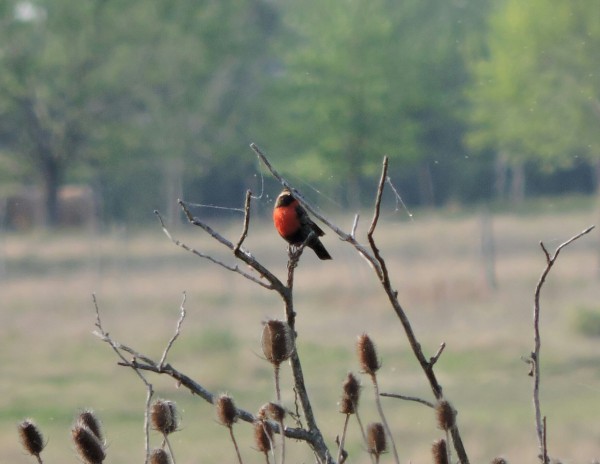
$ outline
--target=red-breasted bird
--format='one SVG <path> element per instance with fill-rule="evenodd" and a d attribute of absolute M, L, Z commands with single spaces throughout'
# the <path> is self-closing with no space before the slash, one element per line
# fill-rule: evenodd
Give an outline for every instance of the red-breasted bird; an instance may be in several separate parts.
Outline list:
<path fill-rule="evenodd" d="M 321 260 L 327 260 L 332 259 L 330 255 L 323 245 L 319 238 L 325 234 L 323 230 L 310 219 L 306 211 L 292 195 L 289 189 L 284 189 L 277 198 L 273 213 L 273 218 L 274 224 L 279 234 L 289 243 L 296 246 L 301 245 L 308 237 L 311 232 L 314 232 L 313 239 L 308 242 L 307 246 L 311 248 Z"/>

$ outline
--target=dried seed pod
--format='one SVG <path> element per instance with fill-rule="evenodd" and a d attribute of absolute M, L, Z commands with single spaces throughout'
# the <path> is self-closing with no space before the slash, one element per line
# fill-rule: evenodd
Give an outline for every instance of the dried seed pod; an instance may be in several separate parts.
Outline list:
<path fill-rule="evenodd" d="M 150 455 L 150 464 L 170 464 L 171 462 L 169 455 L 164 449 L 159 448 L 152 450 L 152 451 Z"/>
<path fill-rule="evenodd" d="M 358 337 L 357 347 L 357 351 L 360 365 L 363 371 L 369 375 L 373 376 L 381 366 L 374 343 L 367 334 L 363 334 Z"/>
<path fill-rule="evenodd" d="M 359 400 L 360 396 L 360 390 L 361 386 L 357 378 L 352 373 L 348 373 L 348 375 L 343 385 L 343 395 L 340 402 L 340 412 L 344 414 L 354 414 L 358 405 Z"/>
<path fill-rule="evenodd" d="M 434 442 L 432 446 L 432 452 L 434 460 L 434 464 L 448 464 L 448 456 L 446 442 L 443 438 Z"/>
<path fill-rule="evenodd" d="M 262 347 L 265 358 L 274 365 L 277 366 L 290 357 L 293 351 L 293 339 L 289 325 L 285 322 L 277 320 L 270 320 L 265 323 L 262 336 Z"/>
<path fill-rule="evenodd" d="M 269 422 L 261 420 L 254 421 L 254 433 L 255 443 L 257 450 L 267 454 L 271 450 L 273 435 L 273 430 Z"/>
<path fill-rule="evenodd" d="M 35 423 L 31 419 L 27 419 L 18 424 L 18 430 L 22 444 L 27 452 L 32 455 L 38 457 L 45 445 L 42 433 L 41 432 Z"/>
<path fill-rule="evenodd" d="M 285 417 L 286 412 L 284 408 L 277 403 L 269 402 L 261 407 L 261 411 L 264 411 L 264 415 L 268 418 L 273 420 L 277 422 L 281 422 Z"/>
<path fill-rule="evenodd" d="M 175 404 L 174 402 L 166 400 L 158 399 L 151 405 L 151 424 L 154 429 L 166 435 L 167 435 L 176 431 L 178 427 L 178 416 Z"/>
<path fill-rule="evenodd" d="M 499 457 L 495 457 L 491 462 L 491 464 L 508 464 L 508 460 L 507 462 L 504 458 Z"/>
<path fill-rule="evenodd" d="M 100 421 L 93 410 L 88 409 L 81 412 L 77 418 L 77 422 L 79 425 L 87 427 L 101 442 L 104 442 L 101 425 Z"/>
<path fill-rule="evenodd" d="M 236 422 L 238 414 L 232 398 L 226 394 L 221 394 L 218 398 L 216 402 L 216 409 L 217 417 L 220 423 L 226 427 L 230 427 Z"/>
<path fill-rule="evenodd" d="M 86 464 L 99 464 L 103 462 L 106 457 L 104 446 L 103 444 L 94 433 L 89 430 L 86 426 L 76 425 L 72 430 L 72 437 L 79 455 Z"/>
<path fill-rule="evenodd" d="M 456 413 L 452 406 L 448 401 L 444 400 L 440 400 L 437 404 L 435 408 L 438 427 L 444 431 L 448 431 L 455 426 L 455 419 Z"/>
<path fill-rule="evenodd" d="M 367 427 L 367 433 L 368 451 L 372 454 L 379 456 L 387 450 L 387 443 L 385 431 L 383 424 L 379 423 L 370 423 Z"/>

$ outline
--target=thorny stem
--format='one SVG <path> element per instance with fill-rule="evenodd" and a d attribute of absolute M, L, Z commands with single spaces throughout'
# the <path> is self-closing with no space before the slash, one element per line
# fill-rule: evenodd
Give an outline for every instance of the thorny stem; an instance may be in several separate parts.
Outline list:
<path fill-rule="evenodd" d="M 534 327 L 534 349 L 528 361 L 532 364 L 531 374 L 533 377 L 533 400 L 535 416 L 536 430 L 540 453 L 540 459 L 543 464 L 547 464 L 549 461 L 546 443 L 546 418 L 542 416 L 539 396 L 540 376 L 540 362 L 541 338 L 539 325 L 540 317 L 540 298 L 542 288 L 550 271 L 555 263 L 560 251 L 565 247 L 576 240 L 592 231 L 595 226 L 591 226 L 559 245 L 552 256 L 547 250 L 543 242 L 539 242 L 546 259 L 546 266 L 543 271 L 536 286 L 534 294 L 533 329 Z"/>
<path fill-rule="evenodd" d="M 368 446 L 368 441 L 362 421 L 359 414 L 358 409 L 355 408 L 355 414 L 363 440 L 364 443 L 367 448 Z M 372 463 L 374 463 L 374 456 L 370 453 L 368 453 Z"/>
<path fill-rule="evenodd" d="M 289 252 L 287 285 L 285 294 L 281 294 L 284 301 L 287 322 L 290 328 L 294 341 L 294 349 L 290 357 L 290 363 L 294 379 L 295 390 L 299 398 L 304 414 L 309 432 L 314 436 L 315 442 L 311 444 L 320 461 L 328 462 L 332 462 L 332 458 L 326 445 L 323 437 L 318 427 L 312 410 L 312 406 L 306 388 L 301 363 L 296 348 L 295 313 L 293 305 L 293 294 L 294 272 L 304 249 L 306 245 L 313 237 L 314 232 L 311 232 L 305 241 L 300 247 L 294 248 L 290 247 Z"/>
<path fill-rule="evenodd" d="M 377 378 L 375 374 L 372 374 L 371 377 L 374 388 L 376 405 L 381 419 L 386 432 L 390 440 L 392 446 L 392 450 L 393 454 L 396 464 L 400 463 L 398 454 L 397 450 L 393 436 L 382 407 Z M 379 460 L 377 455 L 377 462 Z"/>
<path fill-rule="evenodd" d="M 344 449 L 345 440 L 347 431 L 347 428 L 351 414 L 345 414 L 344 423 L 341 437 L 339 441 L 339 444 L 337 456 L 337 462 L 339 463 L 341 462 Z"/>
<path fill-rule="evenodd" d="M 238 460 L 239 464 L 243 464 L 243 463 L 240 451 L 236 440 L 233 432 L 233 428 L 230 424 L 228 427 L 229 428 L 230 436 L 234 446 Z"/>
<path fill-rule="evenodd" d="M 166 444 L 169 451 L 170 457 L 171 455 L 171 460 L 173 464 L 176 464 L 176 461 L 173 449 L 169 440 L 167 434 L 164 434 L 164 440 Z"/>

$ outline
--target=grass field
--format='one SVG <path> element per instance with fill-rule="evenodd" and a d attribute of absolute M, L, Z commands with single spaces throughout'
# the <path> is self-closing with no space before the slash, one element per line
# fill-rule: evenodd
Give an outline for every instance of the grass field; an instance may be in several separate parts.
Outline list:
<path fill-rule="evenodd" d="M 157 359 L 175 328 L 183 291 L 187 291 L 187 314 L 182 333 L 171 352 L 170 362 L 214 392 L 228 391 L 240 407 L 253 411 L 274 398 L 271 368 L 261 357 L 260 338 L 265 317 L 284 317 L 278 296 L 173 245 L 156 225 L 143 231 L 114 230 L 106 233 L 57 233 L 3 234 L 0 239 L 0 462 L 25 463 L 34 461 L 19 446 L 15 424 L 25 417 L 35 418 L 48 440 L 44 462 L 77 462 L 70 440 L 70 426 L 78 410 L 92 406 L 103 420 L 109 446 L 107 463 L 143 462 L 144 387 L 132 372 L 117 366 L 114 352 L 93 335 L 95 317 L 90 294 L 96 293 L 105 327 L 115 339 Z M 465 445 L 473 463 L 484 463 L 501 454 L 513 463 L 538 462 L 528 366 L 520 359 L 533 349 L 532 308 L 534 287 L 546 262 L 538 244 L 541 239 L 551 249 L 598 220 L 592 207 L 581 206 L 575 209 L 548 208 L 535 214 L 498 213 L 493 215 L 498 288 L 492 290 L 486 283 L 481 253 L 481 215 L 463 212 L 417 212 L 410 222 L 386 210 L 376 237 L 390 268 L 392 279 L 427 356 L 433 355 L 442 341 L 448 345 L 436 368 L 448 399 L 455 405 Z M 425 378 L 410 353 L 401 326 L 388 305 L 370 268 L 353 250 L 329 233 L 324 240 L 335 260 L 321 263 L 310 252 L 303 256 L 296 277 L 298 348 L 317 418 L 330 445 L 341 431 L 343 417 L 337 411 L 341 383 L 348 371 L 358 372 L 354 346 L 357 335 L 367 331 L 378 345 L 383 365 L 380 376 L 381 390 L 432 399 Z M 567 463 L 588 463 L 600 457 L 600 339 L 585 337 L 573 328 L 581 307 L 600 312 L 598 230 L 563 250 L 542 294 L 542 407 L 548 421 L 549 453 Z M 182 413 L 182 428 L 172 437 L 178 464 L 234 462 L 235 456 L 225 429 L 216 423 L 213 408 L 165 378 L 151 377 L 158 395 L 176 401 Z M 430 410 L 419 404 L 383 399 L 402 462 L 430 463 L 430 443 L 441 436 Z M 286 264 L 285 246 L 266 221 L 254 220 L 246 245 L 258 259 L 283 278 Z M 174 233 L 189 245 L 232 263 L 232 257 L 200 230 L 184 224 Z M 265 462 L 252 443 L 248 424 L 235 426 L 245 463 Z M 369 379 L 363 377 L 362 417 L 365 422 L 377 420 Z M 353 420 L 348 443 L 352 463 L 368 463 Z M 289 463 L 309 463 L 315 460 L 305 446 L 289 443 Z M 289 366 L 282 366 L 283 400 L 290 409 L 294 405 Z M 240 224 L 217 227 L 234 241 L 239 236 Z M 348 228 L 352 222 L 352 214 L 338 220 Z M 152 434 L 153 445 L 158 446 L 161 438 Z M 382 462 L 393 462 L 390 454 Z"/>

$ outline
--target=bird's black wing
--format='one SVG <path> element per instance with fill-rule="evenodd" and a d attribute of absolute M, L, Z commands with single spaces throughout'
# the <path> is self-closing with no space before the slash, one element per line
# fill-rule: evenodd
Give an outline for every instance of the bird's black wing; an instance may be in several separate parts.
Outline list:
<path fill-rule="evenodd" d="M 325 235 L 325 232 L 316 224 L 311 220 L 306 211 L 302 206 L 298 204 L 296 208 L 297 215 L 300 222 L 303 228 L 307 226 L 319 237 Z"/>

